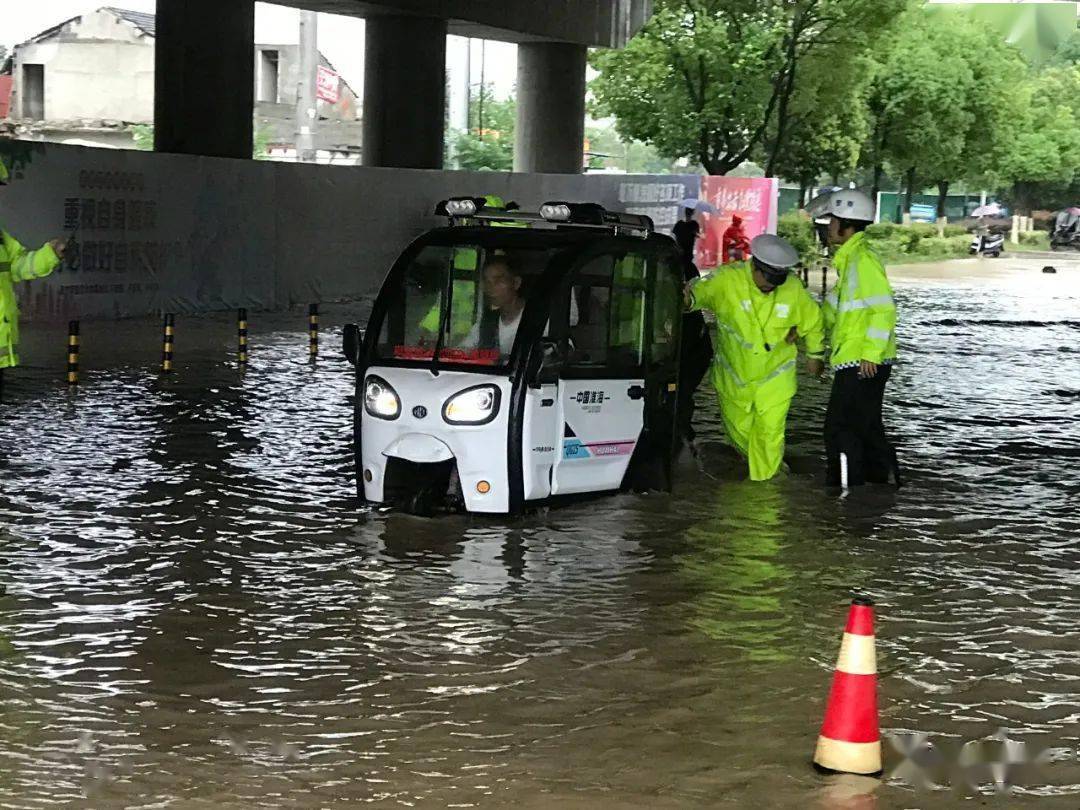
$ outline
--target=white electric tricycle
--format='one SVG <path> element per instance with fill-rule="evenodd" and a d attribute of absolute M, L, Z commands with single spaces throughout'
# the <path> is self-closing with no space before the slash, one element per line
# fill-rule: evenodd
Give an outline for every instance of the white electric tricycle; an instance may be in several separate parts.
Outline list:
<path fill-rule="evenodd" d="M 408 247 L 387 274 L 365 331 L 352 324 L 345 328 L 345 353 L 356 369 L 355 445 L 359 494 L 364 500 L 426 515 L 446 507 L 480 513 L 517 513 L 552 500 L 629 489 L 670 489 L 675 434 L 683 276 L 680 253 L 670 237 L 655 234 L 649 217 L 609 212 L 595 204 L 547 203 L 536 214 L 485 208 L 483 198 L 456 198 L 440 203 L 436 213 L 448 217 L 449 225 L 427 232 Z"/>

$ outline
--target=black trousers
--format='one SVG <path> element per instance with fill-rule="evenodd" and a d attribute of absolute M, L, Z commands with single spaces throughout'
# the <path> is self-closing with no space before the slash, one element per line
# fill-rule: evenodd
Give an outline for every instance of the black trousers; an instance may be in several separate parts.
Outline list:
<path fill-rule="evenodd" d="M 677 399 L 677 429 L 680 442 L 692 442 L 696 435 L 692 425 L 695 408 L 694 395 L 711 366 L 713 359 L 713 347 L 704 319 L 700 312 L 684 314 Z"/>
<path fill-rule="evenodd" d="M 873 378 L 862 379 L 858 376 L 859 368 L 842 369 L 835 373 L 825 421 L 825 439 L 827 458 L 827 483 L 831 486 L 841 485 L 840 454 L 847 454 L 848 484 L 852 486 L 868 483 L 888 483 L 889 472 L 893 471 L 899 485 L 899 474 L 895 450 L 886 437 L 882 416 L 882 409 L 885 386 L 891 374 L 891 366 L 881 365 Z"/>
<path fill-rule="evenodd" d="M 683 316 L 677 401 L 677 432 L 680 445 L 694 440 L 696 434 L 692 426 L 695 409 L 694 394 L 711 367 L 713 360 L 713 348 L 707 325 L 701 311 L 687 313 Z M 699 272 L 693 261 L 693 250 L 684 253 L 683 262 L 684 281 L 699 279 Z"/>

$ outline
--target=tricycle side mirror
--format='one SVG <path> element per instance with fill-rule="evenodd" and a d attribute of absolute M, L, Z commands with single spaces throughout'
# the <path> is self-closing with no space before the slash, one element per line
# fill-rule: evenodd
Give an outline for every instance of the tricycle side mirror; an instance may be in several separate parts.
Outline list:
<path fill-rule="evenodd" d="M 359 365 L 363 348 L 364 336 L 364 331 L 356 324 L 349 323 L 344 326 L 343 337 L 343 352 L 346 358 L 354 366 Z"/>

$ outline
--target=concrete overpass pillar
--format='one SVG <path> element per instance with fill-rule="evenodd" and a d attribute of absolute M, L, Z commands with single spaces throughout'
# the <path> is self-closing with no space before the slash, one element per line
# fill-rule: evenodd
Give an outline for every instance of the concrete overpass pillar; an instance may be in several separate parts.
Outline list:
<path fill-rule="evenodd" d="M 580 173 L 583 169 L 585 99 L 586 47 L 565 43 L 526 43 L 518 46 L 517 107 L 514 171 L 535 173 Z"/>
<path fill-rule="evenodd" d="M 254 87 L 254 0 L 157 0 L 156 20 L 155 147 L 156 151 L 248 159 L 252 158 Z"/>
<path fill-rule="evenodd" d="M 443 167 L 445 118 L 447 25 L 446 20 L 420 17 L 372 15 L 365 19 L 366 40 L 363 115 L 363 166 L 438 169 Z"/>

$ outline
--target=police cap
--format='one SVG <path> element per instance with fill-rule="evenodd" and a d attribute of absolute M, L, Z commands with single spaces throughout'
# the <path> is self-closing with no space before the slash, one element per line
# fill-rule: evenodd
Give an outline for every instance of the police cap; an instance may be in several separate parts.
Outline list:
<path fill-rule="evenodd" d="M 771 234 L 762 234 L 751 240 L 750 251 L 753 259 L 773 270 L 785 273 L 799 263 L 799 254 L 789 242 L 778 236 Z"/>

